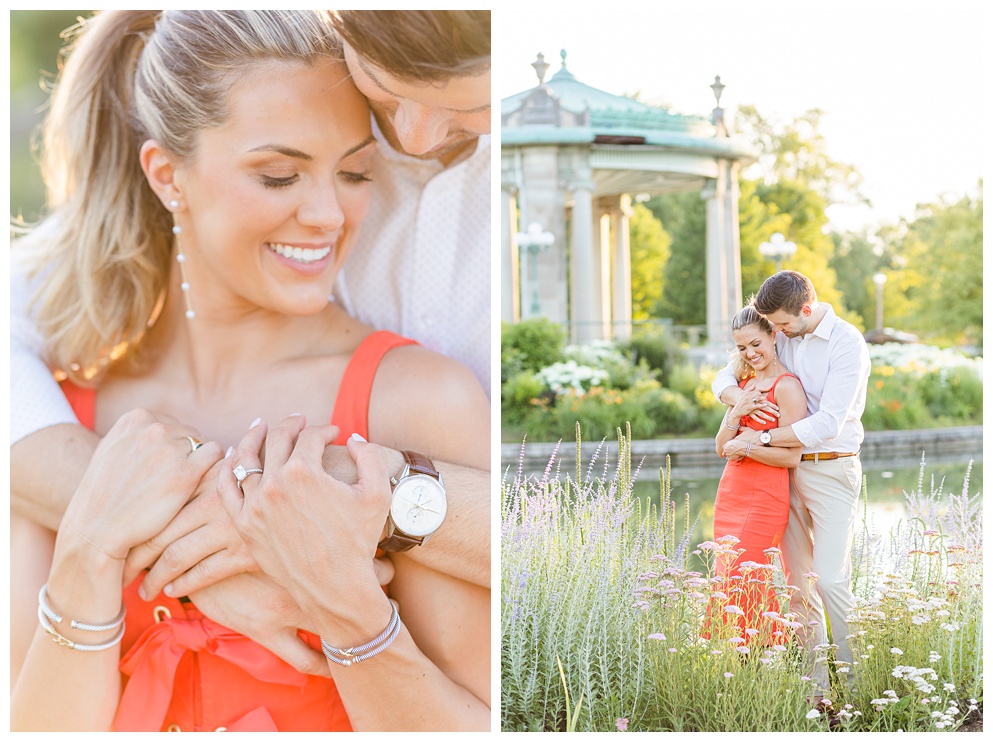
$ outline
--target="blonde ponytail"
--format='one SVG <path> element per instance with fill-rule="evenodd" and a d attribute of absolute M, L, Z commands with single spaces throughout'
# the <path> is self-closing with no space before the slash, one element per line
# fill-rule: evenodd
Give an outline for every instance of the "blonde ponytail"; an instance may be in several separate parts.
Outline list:
<path fill-rule="evenodd" d="M 326 58 L 342 59 L 341 45 L 325 11 L 102 11 L 82 24 L 55 87 L 51 109 L 43 128 L 42 168 L 50 212 L 47 223 L 19 240 L 16 248 L 26 256 L 38 283 L 35 301 L 37 322 L 46 342 L 49 366 L 80 384 L 93 383 L 111 362 L 123 356 L 135 361 L 137 347 L 165 293 L 168 284 L 172 251 L 172 217 L 148 185 L 139 162 L 140 145 L 152 138 L 180 159 L 193 156 L 200 131 L 224 123 L 228 91 L 251 64 L 275 60 L 311 64 Z"/>

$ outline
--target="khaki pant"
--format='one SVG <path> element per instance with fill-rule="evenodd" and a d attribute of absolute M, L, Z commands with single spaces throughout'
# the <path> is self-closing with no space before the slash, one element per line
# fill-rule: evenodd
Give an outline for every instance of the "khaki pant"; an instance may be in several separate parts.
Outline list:
<path fill-rule="evenodd" d="M 831 642 L 838 647 L 834 659 L 851 664 L 853 657 L 847 640 L 848 630 L 847 619 L 854 606 L 851 584 L 852 568 L 851 555 L 862 482 L 862 466 L 857 456 L 827 461 L 801 462 L 790 474 L 790 518 L 781 545 L 785 563 L 787 583 L 799 587 L 791 602 L 791 610 L 799 616 L 796 620 L 804 625 L 797 632 L 811 661 L 815 655 L 815 646 L 829 644 L 828 627 L 825 621 L 825 609 L 830 622 Z M 813 665 L 810 675 L 823 693 L 829 690 L 827 666 L 823 661 Z M 818 577 L 812 581 L 808 576 L 811 572 Z"/>

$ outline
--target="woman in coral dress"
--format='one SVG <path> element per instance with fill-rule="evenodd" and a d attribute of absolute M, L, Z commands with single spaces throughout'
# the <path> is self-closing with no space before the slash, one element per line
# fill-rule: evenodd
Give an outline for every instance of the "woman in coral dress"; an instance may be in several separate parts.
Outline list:
<path fill-rule="evenodd" d="M 14 730 L 126 731 L 336 731 L 489 729 L 489 592 L 395 554 L 390 596 L 382 590 L 373 563 L 391 509 L 390 470 L 380 443 L 437 460 L 487 468 L 490 403 L 468 368 L 399 337 L 365 326 L 330 299 L 338 270 L 352 249 L 371 196 L 375 143 L 368 104 L 350 79 L 340 40 L 323 11 L 103 11 L 86 23 L 60 75 L 44 137 L 51 218 L 14 248 L 35 266 L 37 320 L 51 367 L 76 385 L 66 389 L 81 420 L 103 437 L 54 536 L 12 514 L 11 639 L 11 725 Z M 202 481 L 217 481 L 196 497 L 210 505 L 219 491 L 223 507 L 209 526 L 232 529 L 254 564 L 231 578 L 249 586 L 237 607 L 247 614 L 281 609 L 319 664 L 292 665 L 211 617 L 210 595 L 141 595 L 143 575 L 128 579 L 127 555 L 171 525 Z M 329 477 L 322 464 L 326 445 L 345 442 L 359 474 L 354 485 Z M 428 520 L 440 504 L 417 499 L 418 517 Z"/>
<path fill-rule="evenodd" d="M 779 610 L 778 602 L 770 584 L 772 572 L 768 550 L 777 547 L 785 531 L 789 516 L 789 469 L 799 462 L 800 448 L 774 448 L 760 443 L 743 445 L 736 440 L 741 428 L 764 430 L 789 425 L 806 416 L 806 399 L 799 380 L 783 368 L 777 358 L 773 326 L 749 304 L 732 319 L 732 332 L 736 346 L 734 363 L 740 386 L 755 392 L 744 396 L 726 414 L 716 438 L 716 450 L 727 462 L 718 489 L 714 515 L 714 539 L 725 548 L 718 550 L 716 572 L 723 580 L 721 591 L 729 597 L 723 611 L 728 620 L 738 625 L 742 638 L 748 641 L 759 632 L 771 643 L 783 635 L 772 636 L 779 628 L 762 619 L 762 613 Z M 779 409 L 779 419 L 765 424 L 752 416 L 757 409 Z"/>

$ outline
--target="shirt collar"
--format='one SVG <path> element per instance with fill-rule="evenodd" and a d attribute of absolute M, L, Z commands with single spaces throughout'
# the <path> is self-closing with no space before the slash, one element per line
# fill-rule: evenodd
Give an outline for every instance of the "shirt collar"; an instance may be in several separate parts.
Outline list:
<path fill-rule="evenodd" d="M 838 322 L 838 318 L 831 305 L 824 303 L 820 303 L 820 306 L 824 308 L 825 312 L 824 316 L 818 324 L 812 334 L 815 336 L 826 340 L 829 339 L 834 329 Z"/>

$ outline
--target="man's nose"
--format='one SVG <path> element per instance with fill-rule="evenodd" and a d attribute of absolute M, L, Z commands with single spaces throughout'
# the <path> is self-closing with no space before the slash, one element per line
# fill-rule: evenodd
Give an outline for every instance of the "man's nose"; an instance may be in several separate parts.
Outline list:
<path fill-rule="evenodd" d="M 445 140 L 449 130 L 449 114 L 442 110 L 421 105 L 412 101 L 403 101 L 398 107 L 395 115 L 394 124 L 399 142 L 406 152 L 413 155 L 423 155 L 433 150 Z"/>

